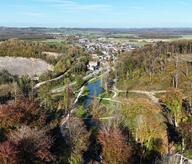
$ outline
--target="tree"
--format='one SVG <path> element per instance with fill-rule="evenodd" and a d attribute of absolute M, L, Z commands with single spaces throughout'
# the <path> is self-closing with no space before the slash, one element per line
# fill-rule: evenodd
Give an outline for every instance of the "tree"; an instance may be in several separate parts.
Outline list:
<path fill-rule="evenodd" d="M 65 110 L 65 112 L 69 112 L 69 111 L 73 104 L 73 99 L 72 98 L 73 94 L 72 89 L 67 82 L 66 86 L 67 85 L 65 89 L 64 88 L 63 99 L 63 106 Z"/>
<path fill-rule="evenodd" d="M 76 78 L 76 84 L 77 88 L 80 88 L 83 83 L 84 82 L 83 77 L 82 75 L 78 75 Z"/>
<path fill-rule="evenodd" d="M 123 127 L 127 127 L 130 131 L 136 142 L 140 143 L 144 147 L 146 148 L 146 154 L 152 152 L 150 151 L 154 151 L 160 153 L 160 154 L 167 153 L 168 149 L 168 142 L 166 126 L 164 123 L 164 120 L 161 114 L 160 108 L 156 105 L 150 102 L 149 100 L 145 99 L 133 99 L 135 100 L 130 99 L 128 104 L 124 104 L 122 107 L 121 111 L 122 123 Z"/>
<path fill-rule="evenodd" d="M 68 146 L 69 146 L 71 151 L 71 155 L 69 158 L 69 163 L 74 164 L 78 164 L 83 162 L 82 156 L 83 154 L 81 153 L 85 152 L 89 143 L 88 144 L 89 135 L 90 135 L 88 131 L 86 129 L 83 122 L 78 118 L 74 117 L 71 117 L 66 125 L 64 129 L 64 132 L 65 136 L 64 137 L 66 141 Z"/>
<path fill-rule="evenodd" d="M 3 128 L 10 129 L 8 128 L 16 127 L 22 124 L 33 126 L 44 126 L 46 121 L 46 116 L 44 112 L 33 102 L 27 99 L 21 98 L 16 101 L 8 105 L 1 105 L 0 112 L 0 127 Z"/>
<path fill-rule="evenodd" d="M 32 92 L 32 82 L 30 78 L 31 77 L 26 76 L 22 76 L 22 77 L 18 79 L 17 83 L 20 89 L 21 90 L 24 97 L 29 97 L 30 95 L 31 90 Z"/>
<path fill-rule="evenodd" d="M 2 164 L 16 164 L 17 162 L 17 155 L 18 151 L 16 145 L 12 142 L 8 140 L 9 141 L 4 141 L 4 142 L 0 144 L 0 160 Z"/>
<path fill-rule="evenodd" d="M 33 129 L 27 126 L 22 126 L 21 128 L 17 130 L 10 133 L 9 135 L 9 139 L 17 146 L 17 150 L 18 150 L 17 156 L 19 163 L 28 164 L 26 163 L 34 162 L 38 162 L 36 161 L 43 162 L 49 162 L 53 160 L 53 157 L 50 151 L 51 145 L 52 147 L 53 140 L 51 136 L 47 135 L 45 131 L 43 130 L 41 130 Z"/>
<path fill-rule="evenodd" d="M 190 158 L 192 157 L 191 152 L 192 154 L 192 137 L 191 139 L 192 133 L 192 121 L 190 120 L 189 120 L 185 122 L 181 122 L 179 126 L 180 131 L 182 135 L 182 152 L 190 155 L 189 159 Z"/>
<path fill-rule="evenodd" d="M 50 93 L 51 88 L 51 84 L 50 83 L 45 85 L 44 85 L 41 87 L 40 88 L 38 92 L 38 98 L 41 106 L 42 106 L 46 109 L 53 110 L 55 107 L 53 101 L 51 91 Z"/>
<path fill-rule="evenodd" d="M 174 89 L 170 89 L 166 92 L 165 96 L 162 96 L 161 99 L 163 103 L 167 106 L 170 112 L 170 114 L 174 123 L 175 127 L 178 127 L 183 117 L 182 106 L 182 101 L 183 97 L 182 93 Z"/>
<path fill-rule="evenodd" d="M 98 135 L 97 137 L 100 144 L 101 144 L 102 150 L 103 163 L 106 164 L 118 164 L 129 163 L 130 158 L 132 153 L 131 152 L 131 147 L 127 145 L 126 141 L 124 137 L 119 129 L 107 128 L 103 128 L 99 130 Z"/>

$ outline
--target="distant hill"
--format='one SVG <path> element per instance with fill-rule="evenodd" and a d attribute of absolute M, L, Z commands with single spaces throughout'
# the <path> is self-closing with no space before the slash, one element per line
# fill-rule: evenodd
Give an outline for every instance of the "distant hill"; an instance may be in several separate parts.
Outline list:
<path fill-rule="evenodd" d="M 4 27 L 0 27 L 0 40 L 4 40 L 12 38 L 27 39 L 50 39 L 54 37 L 50 34 L 48 34 L 43 31 L 42 32 L 40 28 L 12 28 Z"/>
<path fill-rule="evenodd" d="M 139 38 L 172 38 L 179 37 L 182 35 L 192 35 L 192 28 L 56 28 L 36 27 L 28 27 L 24 28 L 10 27 L 0 27 L 0 40 L 10 39 L 10 38 L 31 39 L 49 39 L 54 38 L 54 33 L 69 34 L 69 35 L 80 34 L 101 34 L 107 37 L 113 36 L 113 34 L 133 34 L 137 36 Z"/>

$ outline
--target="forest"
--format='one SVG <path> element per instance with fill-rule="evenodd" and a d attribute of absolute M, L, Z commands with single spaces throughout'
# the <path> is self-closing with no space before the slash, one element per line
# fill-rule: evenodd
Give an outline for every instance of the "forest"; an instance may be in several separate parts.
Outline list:
<path fill-rule="evenodd" d="M 45 43 L 19 40 L 15 39 L 2 42 L 0 45 L 0 56 L 28 57 L 40 58 L 52 64 L 54 68 L 53 72 L 47 72 L 39 77 L 39 81 L 42 82 L 61 76 L 58 81 L 52 81 L 37 88 L 34 87 L 38 82 L 26 76 L 19 77 L 12 75 L 6 71 L 1 71 L 0 78 L 0 163 L 5 164 L 22 164 L 35 163 L 78 164 L 84 163 L 91 164 L 95 163 L 114 164 L 153 164 L 176 163 L 182 160 L 187 160 L 192 158 L 192 88 L 192 41 L 176 41 L 168 43 L 161 42 L 147 45 L 129 52 L 118 52 L 118 60 L 114 63 L 110 63 L 110 72 L 105 71 L 104 82 L 109 82 L 113 81 L 112 85 L 103 88 L 104 92 L 97 97 L 94 96 L 89 106 L 85 108 L 83 102 L 89 90 L 85 87 L 82 96 L 74 106 L 74 102 L 84 83 L 88 83 L 82 78 L 87 75 L 87 64 L 91 59 L 84 49 L 63 43 Z M 62 53 L 63 55 L 55 59 L 50 59 L 43 55 L 43 51 Z M 66 85 L 61 93 L 53 93 L 52 90 Z M 69 113 L 70 115 L 65 124 L 61 123 L 66 119 Z M 72 110 L 76 112 L 71 113 Z"/>

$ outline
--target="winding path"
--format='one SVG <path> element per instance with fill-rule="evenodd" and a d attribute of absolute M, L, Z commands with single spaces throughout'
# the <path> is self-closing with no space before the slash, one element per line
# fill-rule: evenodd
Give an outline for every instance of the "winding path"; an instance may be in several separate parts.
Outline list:
<path fill-rule="evenodd" d="M 41 86 L 46 84 L 50 82 L 57 81 L 61 79 L 65 76 L 65 74 L 69 73 L 71 70 L 72 69 L 69 69 L 67 70 L 61 75 L 55 78 L 48 80 L 37 83 L 33 88 L 36 89 L 40 88 Z"/>
<path fill-rule="evenodd" d="M 46 84 L 50 82 L 56 81 L 62 79 L 64 77 L 65 73 L 53 79 L 47 80 L 36 84 L 33 88 L 36 89 L 40 88 L 41 86 Z"/>
<path fill-rule="evenodd" d="M 61 121 L 60 126 L 60 131 L 62 135 L 63 137 L 64 135 L 64 130 L 63 128 L 65 124 L 69 119 L 72 113 L 73 114 L 75 112 L 76 108 L 75 108 L 77 103 L 79 99 L 82 95 L 85 87 L 85 85 L 81 87 L 79 92 L 75 100 L 72 105 L 72 108 L 68 114 L 64 117 L 63 118 Z M 101 77 L 105 75 L 110 71 L 110 67 L 107 65 L 104 69 L 103 67 L 98 70 L 96 70 L 93 72 L 89 74 L 82 79 L 85 81 L 90 80 L 92 78 L 94 79 L 96 75 L 98 75 L 100 73 L 104 72 L 101 76 Z M 63 74 L 55 78 L 41 82 L 36 84 L 33 88 L 36 89 L 40 88 L 41 86 L 46 84 L 50 82 L 56 81 L 62 79 L 69 70 Z M 54 94 L 63 92 L 65 90 L 66 86 L 62 86 L 64 87 L 61 87 L 54 89 L 51 90 L 51 93 Z M 104 100 L 112 101 L 120 103 L 120 101 L 114 100 L 109 99 L 111 98 L 104 98 Z M 68 86 L 72 86 L 76 84 L 76 82 L 71 82 L 73 83 L 68 84 Z"/>
<path fill-rule="evenodd" d="M 83 81 L 85 81 L 89 80 L 100 73 L 104 70 L 106 70 L 102 68 L 100 69 L 95 71 L 91 73 L 84 77 L 83 76 Z M 65 90 L 66 86 L 61 86 L 63 87 L 59 87 L 55 89 L 52 89 L 51 93 L 54 94 L 63 92 Z M 73 86 L 77 83 L 75 82 L 73 82 L 69 84 L 69 86 Z"/>
<path fill-rule="evenodd" d="M 113 98 L 118 97 L 116 96 L 120 93 L 134 93 L 143 94 L 150 98 L 153 103 L 158 104 L 159 102 L 159 98 L 158 98 L 154 95 L 162 93 L 166 93 L 169 91 L 164 90 L 154 91 L 150 91 L 136 90 L 132 90 L 126 91 L 120 90 L 115 87 L 113 87 L 115 88 L 111 91 L 115 93 L 114 94 Z"/>
<path fill-rule="evenodd" d="M 65 124 L 69 119 L 71 115 L 72 114 L 74 113 L 76 109 L 75 107 L 79 99 L 82 95 L 85 87 L 85 85 L 81 87 L 80 91 L 77 96 L 72 106 L 72 107 L 71 111 L 66 115 L 68 116 L 63 117 L 62 121 L 61 119 L 60 127 L 60 131 L 63 137 L 65 136 L 64 131 L 64 126 Z M 84 82 L 86 80 L 88 80 L 92 78 L 100 73 L 105 70 L 107 70 L 100 76 L 103 76 L 110 71 L 110 67 L 108 66 L 104 67 L 106 68 L 101 68 L 88 75 L 83 78 Z M 65 86 L 61 88 L 58 88 L 58 91 L 63 91 L 64 88 L 65 90 Z"/>
<path fill-rule="evenodd" d="M 76 109 L 75 107 L 79 99 L 83 93 L 85 86 L 82 86 L 79 93 L 78 93 L 77 97 L 74 102 L 72 106 L 72 110 L 67 114 L 67 116 L 62 119 L 60 125 L 60 131 L 63 137 L 64 135 L 65 137 L 63 126 L 64 128 L 65 123 L 69 120 L 70 116 L 70 115 L 74 113 Z"/>
<path fill-rule="evenodd" d="M 159 97 L 158 99 L 155 95 L 157 94 L 164 93 L 168 92 L 166 90 L 156 91 L 148 91 L 134 90 L 130 90 L 129 93 L 135 93 L 144 94 L 150 98 L 152 102 L 158 104 L 159 102 Z"/>

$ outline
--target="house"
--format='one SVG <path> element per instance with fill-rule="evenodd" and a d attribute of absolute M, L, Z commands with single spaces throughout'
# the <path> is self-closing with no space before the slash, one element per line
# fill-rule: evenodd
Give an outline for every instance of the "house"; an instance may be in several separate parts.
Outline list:
<path fill-rule="evenodd" d="M 98 60 L 99 58 L 97 54 L 91 54 L 91 58 L 94 60 Z"/>
<path fill-rule="evenodd" d="M 99 63 L 96 61 L 89 61 L 89 64 L 87 66 L 88 70 L 94 71 L 95 70 L 99 68 Z"/>

